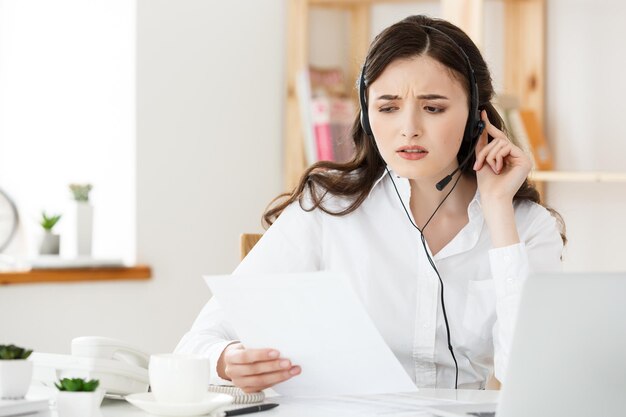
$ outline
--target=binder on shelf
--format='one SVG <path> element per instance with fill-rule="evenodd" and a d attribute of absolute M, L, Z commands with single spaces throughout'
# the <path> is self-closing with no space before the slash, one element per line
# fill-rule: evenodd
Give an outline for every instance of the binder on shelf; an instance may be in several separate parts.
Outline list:
<path fill-rule="evenodd" d="M 494 105 L 503 118 L 511 137 L 519 147 L 531 156 L 533 163 L 533 169 L 544 170 L 552 170 L 554 166 L 553 158 L 542 128 L 536 113 L 532 110 L 520 108 L 520 101 L 518 97 L 510 94 L 499 94 L 496 99 Z"/>
<path fill-rule="evenodd" d="M 519 111 L 520 117 L 523 123 L 528 139 L 530 147 L 536 163 L 536 167 L 540 170 L 552 170 L 554 167 L 553 157 L 547 142 L 538 118 L 534 111 L 524 109 Z"/>

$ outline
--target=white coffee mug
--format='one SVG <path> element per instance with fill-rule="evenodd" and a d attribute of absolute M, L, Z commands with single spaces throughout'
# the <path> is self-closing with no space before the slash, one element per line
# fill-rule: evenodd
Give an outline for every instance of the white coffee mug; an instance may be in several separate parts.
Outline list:
<path fill-rule="evenodd" d="M 187 403 L 200 402 L 205 398 L 209 384 L 210 371 L 208 358 L 196 355 L 161 354 L 151 355 L 149 365 L 149 377 L 151 389 L 157 402 L 170 403 Z"/>

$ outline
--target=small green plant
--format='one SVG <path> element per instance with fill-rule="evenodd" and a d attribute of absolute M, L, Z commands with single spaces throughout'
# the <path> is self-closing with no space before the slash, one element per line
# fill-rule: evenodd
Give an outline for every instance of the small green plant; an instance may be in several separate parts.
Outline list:
<path fill-rule="evenodd" d="M 0 360 L 27 359 L 32 352 L 32 350 L 28 350 L 24 348 L 12 344 L 10 345 L 0 345 Z"/>
<path fill-rule="evenodd" d="M 60 391 L 81 392 L 92 392 L 96 390 L 99 385 L 99 380 L 87 380 L 80 378 L 62 378 L 57 384 L 55 381 L 55 385 Z"/>
<path fill-rule="evenodd" d="M 92 188 L 92 184 L 78 184 L 74 183 L 69 185 L 69 187 L 73 195 L 74 200 L 80 202 L 89 202 L 89 193 Z"/>
<path fill-rule="evenodd" d="M 60 219 L 62 215 L 55 215 L 49 216 L 44 212 L 42 212 L 42 218 L 40 222 L 40 224 L 46 231 L 50 232 Z"/>

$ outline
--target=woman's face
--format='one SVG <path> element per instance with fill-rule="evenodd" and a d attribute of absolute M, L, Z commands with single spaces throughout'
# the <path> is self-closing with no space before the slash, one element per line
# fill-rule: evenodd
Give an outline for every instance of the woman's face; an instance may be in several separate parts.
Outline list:
<path fill-rule="evenodd" d="M 456 157 L 460 147 L 468 114 L 467 94 L 459 81 L 453 78 L 448 68 L 428 56 L 419 56 L 414 58 L 396 60 L 389 64 L 382 73 L 370 86 L 368 92 L 368 112 L 373 133 L 378 147 L 385 162 L 400 176 L 416 180 L 431 179 L 437 182 L 452 172 L 458 165 Z"/>

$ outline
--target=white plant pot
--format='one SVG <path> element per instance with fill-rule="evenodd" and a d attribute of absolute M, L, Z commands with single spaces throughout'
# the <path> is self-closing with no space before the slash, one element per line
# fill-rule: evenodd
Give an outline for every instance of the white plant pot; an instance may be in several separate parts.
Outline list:
<path fill-rule="evenodd" d="M 77 255 L 90 256 L 92 252 L 93 219 L 93 206 L 87 202 L 76 202 L 76 233 Z"/>
<path fill-rule="evenodd" d="M 57 394 L 56 402 L 58 417 L 94 417 L 100 415 L 99 408 L 104 396 L 105 392 L 102 388 L 92 392 L 79 392 L 59 391 Z"/>
<path fill-rule="evenodd" d="M 26 395 L 31 383 L 33 371 L 33 362 L 23 359 L 15 359 L 11 360 L 0 360 L 0 399 L 17 399 L 22 398 Z"/>
<path fill-rule="evenodd" d="M 56 234 L 49 232 L 45 232 L 40 245 L 39 252 L 42 255 L 59 255 L 60 249 L 60 236 Z"/>

